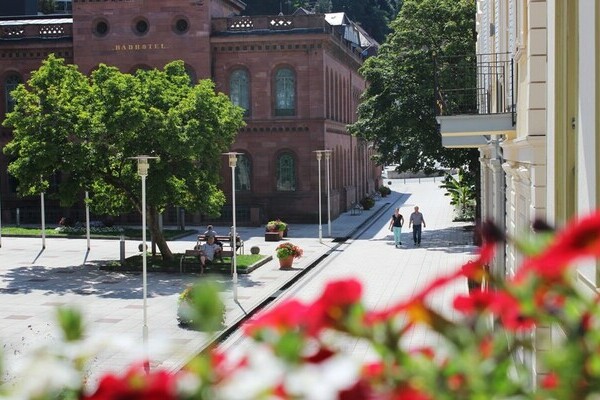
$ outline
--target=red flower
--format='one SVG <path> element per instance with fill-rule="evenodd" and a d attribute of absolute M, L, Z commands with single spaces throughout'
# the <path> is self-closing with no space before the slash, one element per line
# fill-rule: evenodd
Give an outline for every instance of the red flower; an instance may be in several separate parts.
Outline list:
<path fill-rule="evenodd" d="M 286 301 L 271 311 L 261 314 L 244 327 L 247 335 L 253 335 L 264 328 L 282 331 L 292 329 L 305 329 L 309 335 L 317 335 L 322 329 L 334 326 L 345 314 L 348 308 L 361 300 L 362 290 L 360 282 L 354 279 L 330 282 L 325 288 L 322 295 L 310 305 L 306 305 L 296 300 Z"/>
<path fill-rule="evenodd" d="M 143 364 L 133 365 L 122 377 L 112 374 L 104 375 L 100 381 L 98 387 L 94 393 L 83 398 L 89 400 L 134 400 L 138 399 L 142 400 L 162 400 L 177 399 L 176 386 L 176 376 L 165 371 L 159 371 L 148 374 L 146 374 L 143 368 Z"/>
<path fill-rule="evenodd" d="M 282 331 L 293 329 L 297 329 L 298 327 L 306 322 L 307 306 L 297 300 L 291 300 L 284 302 L 272 310 L 258 315 L 255 319 L 251 320 L 245 327 L 246 334 L 252 336 L 259 331 L 266 328 Z"/>
<path fill-rule="evenodd" d="M 324 328 L 337 326 L 339 321 L 343 319 L 350 307 L 360 301 L 362 293 L 362 287 L 360 281 L 353 279 L 330 282 L 326 287 L 321 296 L 313 303 L 309 305 L 304 323 L 306 324 L 309 335 L 316 335 Z"/>
<path fill-rule="evenodd" d="M 546 389 L 553 389 L 557 387 L 559 382 L 557 374 L 553 372 L 552 372 L 544 376 L 544 377 L 541 382 L 541 386 Z"/>
<path fill-rule="evenodd" d="M 451 390 L 456 391 L 460 389 L 464 384 L 465 383 L 465 379 L 464 375 L 460 374 L 453 374 L 447 378 L 447 384 L 450 389 Z"/>
<path fill-rule="evenodd" d="M 499 316 L 502 323 L 507 330 L 512 330 L 512 331 L 533 329 L 535 321 L 531 316 L 527 316 L 522 313 L 519 302 L 513 297 L 507 293 L 503 292 L 497 292 L 492 305 L 491 304 L 491 309 L 495 314 Z"/>
<path fill-rule="evenodd" d="M 453 305 L 455 309 L 467 315 L 471 315 L 478 312 L 488 309 L 493 303 L 495 298 L 495 293 L 487 291 L 475 290 L 468 295 L 457 295 L 453 301 Z"/>
<path fill-rule="evenodd" d="M 577 260 L 585 257 L 600 256 L 600 210 L 593 214 L 582 219 L 569 226 L 558 234 L 550 246 L 541 254 L 531 258 L 525 262 L 516 277 L 516 280 L 522 279 L 524 275 L 532 271 L 542 277 L 552 280 L 560 279 L 565 269 L 572 263 Z"/>

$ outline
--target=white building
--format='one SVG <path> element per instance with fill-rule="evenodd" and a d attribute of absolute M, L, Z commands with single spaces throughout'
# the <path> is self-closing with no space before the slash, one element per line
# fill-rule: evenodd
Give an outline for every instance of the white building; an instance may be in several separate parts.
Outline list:
<path fill-rule="evenodd" d="M 474 115 L 459 111 L 438 117 L 444 145 L 448 147 L 478 147 L 480 152 L 482 196 L 482 217 L 494 220 L 512 236 L 529 233 L 532 220 L 542 218 L 559 227 L 572 218 L 586 214 L 600 204 L 600 1 L 593 0 L 477 0 L 477 109 Z M 522 356 L 522 361 L 531 366 L 537 374 L 544 374 L 543 366 L 536 362 L 536 353 L 547 350 L 551 340 L 561 334 L 558 328 L 538 327 L 536 334 L 536 352 Z M 514 246 L 508 244 L 494 260 L 493 271 L 498 275 L 513 275 L 521 260 Z M 597 263 L 578 266 L 577 275 L 583 287 L 594 294 L 600 285 L 600 269 Z"/>

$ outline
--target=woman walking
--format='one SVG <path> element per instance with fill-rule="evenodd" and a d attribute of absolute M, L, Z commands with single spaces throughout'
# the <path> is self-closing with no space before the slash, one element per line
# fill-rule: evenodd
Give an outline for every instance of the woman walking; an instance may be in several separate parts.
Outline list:
<path fill-rule="evenodd" d="M 400 213 L 400 209 L 396 208 L 394 213 L 392 216 L 389 226 L 390 231 L 393 231 L 394 237 L 395 247 L 398 248 L 402 245 L 401 238 L 401 230 L 404 222 L 404 218 Z"/>

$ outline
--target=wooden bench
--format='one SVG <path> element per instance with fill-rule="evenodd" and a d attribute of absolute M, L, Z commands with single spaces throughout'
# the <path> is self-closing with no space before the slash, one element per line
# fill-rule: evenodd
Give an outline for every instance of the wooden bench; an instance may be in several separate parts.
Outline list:
<path fill-rule="evenodd" d="M 222 244 L 224 251 L 227 246 L 231 250 L 233 250 L 232 241 L 230 236 L 218 235 L 214 237 L 216 241 Z M 240 238 L 237 244 L 237 249 L 236 249 L 239 254 L 245 254 L 244 241 Z M 200 246 L 206 242 L 204 235 L 198 235 L 196 246 Z"/>
<path fill-rule="evenodd" d="M 193 250 L 187 250 L 182 255 L 180 259 L 180 273 L 185 272 L 187 266 L 194 266 L 199 272 L 201 269 L 200 256 L 202 252 L 201 250 L 191 249 Z M 222 250 L 220 258 L 215 258 L 212 262 L 208 262 L 206 266 L 205 265 L 205 270 L 215 269 L 226 266 L 232 267 L 231 261 L 226 262 L 222 259 L 227 258 L 230 260 L 233 255 L 233 251 L 229 250 Z"/>
<path fill-rule="evenodd" d="M 359 215 L 362 213 L 363 207 L 357 202 L 353 202 L 351 206 L 351 215 Z"/>

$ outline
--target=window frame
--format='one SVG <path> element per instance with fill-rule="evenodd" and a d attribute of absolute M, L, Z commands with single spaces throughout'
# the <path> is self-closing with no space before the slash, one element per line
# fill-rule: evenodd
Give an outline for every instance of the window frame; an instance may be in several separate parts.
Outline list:
<path fill-rule="evenodd" d="M 251 113 L 250 76 L 248 69 L 243 67 L 236 67 L 230 72 L 228 81 L 229 87 L 229 97 L 232 103 L 244 109 L 244 116 L 248 116 L 252 114 Z M 246 104 L 247 105 L 241 104 L 243 101 L 236 102 L 233 96 L 234 91 L 234 87 L 237 87 L 239 90 L 240 84 L 234 85 L 234 76 L 237 74 L 242 74 L 245 79 L 245 97 L 243 92 L 239 94 L 239 100 L 245 100 Z"/>
<path fill-rule="evenodd" d="M 289 66 L 283 66 L 276 69 L 273 76 L 274 85 L 273 92 L 273 110 L 274 116 L 286 117 L 288 116 L 296 116 L 297 100 L 297 76 L 295 70 Z M 288 77 L 281 74 L 289 73 Z M 291 85 L 291 89 L 287 88 Z"/>
<path fill-rule="evenodd" d="M 237 157 L 237 161 L 235 169 L 235 190 L 241 192 L 252 192 L 252 161 L 250 158 L 248 153 L 244 152 L 240 152 Z M 248 187 L 243 189 L 241 185 L 243 181 L 242 176 L 242 169 L 241 165 L 244 164 L 244 159 L 247 167 L 246 175 Z"/>
<path fill-rule="evenodd" d="M 17 73 L 12 72 L 6 75 L 4 79 L 4 92 L 5 102 L 4 107 L 5 115 L 13 111 L 16 103 L 14 99 L 10 93 L 17 88 L 19 84 L 23 83 L 22 77 Z M 12 78 L 16 79 L 16 83 L 10 82 L 8 81 Z"/>
<path fill-rule="evenodd" d="M 297 158 L 293 152 L 289 151 L 283 151 L 278 154 L 276 161 L 276 169 L 275 173 L 276 179 L 276 192 L 297 192 Z M 289 166 L 282 165 L 282 163 L 287 157 L 291 162 Z M 291 174 L 290 179 L 284 179 L 283 174 L 284 173 Z M 284 171 L 285 167 L 288 171 Z"/>

